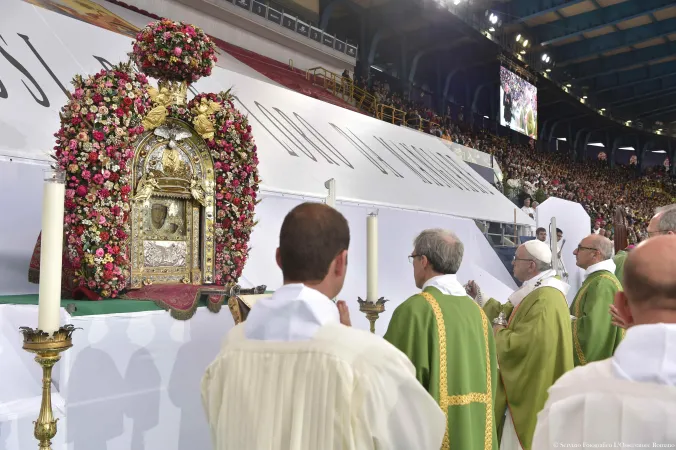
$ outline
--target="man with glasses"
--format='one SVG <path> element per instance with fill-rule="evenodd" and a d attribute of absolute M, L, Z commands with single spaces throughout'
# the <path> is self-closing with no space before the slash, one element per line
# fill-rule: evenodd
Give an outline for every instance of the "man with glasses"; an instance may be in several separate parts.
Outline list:
<path fill-rule="evenodd" d="M 414 250 L 408 258 L 413 266 L 413 273 L 416 285 L 422 292 L 409 298 L 395 309 L 384 338 L 406 354 L 416 367 L 416 375 L 421 384 L 436 400 L 447 418 L 447 427 L 441 448 L 498 450 L 498 442 L 493 408 L 498 379 L 494 339 L 487 317 L 468 295 L 456 276 L 462 260 L 464 249 L 462 242 L 452 232 L 438 229 L 430 229 L 422 232 L 414 241 Z"/>
<path fill-rule="evenodd" d="M 556 278 L 556 272 L 551 268 L 552 254 L 548 245 L 538 240 L 531 240 L 518 247 L 513 263 L 514 276 L 523 283 L 521 288 L 510 295 L 504 309 L 496 299 L 487 300 L 485 308 L 494 314 L 500 310 L 505 317 L 498 316 L 494 325 L 495 339 L 499 365 L 500 381 L 496 398 L 495 414 L 500 435 L 500 450 L 540 450 L 531 445 L 536 424 L 537 414 L 543 407 L 547 398 L 547 391 L 561 375 L 573 368 L 571 327 L 566 296 L 570 286 Z M 472 281 L 467 285 L 470 296 L 480 299 L 482 294 L 477 284 Z"/>
<path fill-rule="evenodd" d="M 671 204 L 657 209 L 646 230 L 648 239 L 661 235 L 669 235 L 676 234 L 676 204 Z M 616 266 L 616 275 L 622 284 L 624 263 L 629 253 L 624 251 L 619 253 L 614 259 Z M 622 328 L 627 328 L 627 324 L 618 312 L 617 308 L 613 305 L 610 305 L 610 312 L 613 319 L 613 324 Z"/>
<path fill-rule="evenodd" d="M 612 318 L 608 313 L 609 308 L 613 303 L 615 294 L 622 289 L 619 281 L 615 275 L 616 267 L 612 259 L 614 250 L 612 242 L 606 237 L 595 234 L 591 234 L 582 240 L 573 253 L 576 257 L 576 265 L 585 270 L 583 283 L 570 306 L 573 336 L 574 358 L 575 366 L 585 365 L 589 362 L 610 358 L 623 337 L 623 331 L 612 323 Z"/>

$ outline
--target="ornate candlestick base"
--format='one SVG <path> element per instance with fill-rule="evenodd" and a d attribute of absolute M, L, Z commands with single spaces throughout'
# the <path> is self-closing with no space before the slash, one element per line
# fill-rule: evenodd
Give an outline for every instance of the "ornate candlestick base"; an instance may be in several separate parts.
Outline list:
<path fill-rule="evenodd" d="M 370 331 L 375 334 L 375 323 L 379 316 L 379 314 L 385 311 L 385 304 L 388 300 L 384 299 L 382 296 L 378 301 L 374 303 L 363 300 L 358 297 L 358 302 L 360 306 L 360 311 L 365 314 L 370 323 Z"/>
<path fill-rule="evenodd" d="M 57 419 L 54 419 L 51 401 L 52 368 L 60 359 L 60 353 L 73 346 L 71 337 L 76 328 L 71 325 L 66 325 L 50 336 L 43 331 L 26 327 L 20 327 L 24 337 L 23 350 L 36 354 L 35 360 L 43 369 L 42 386 L 42 398 L 40 412 L 34 428 L 34 436 L 39 442 L 39 450 L 51 450 L 51 440 L 57 433 Z"/>

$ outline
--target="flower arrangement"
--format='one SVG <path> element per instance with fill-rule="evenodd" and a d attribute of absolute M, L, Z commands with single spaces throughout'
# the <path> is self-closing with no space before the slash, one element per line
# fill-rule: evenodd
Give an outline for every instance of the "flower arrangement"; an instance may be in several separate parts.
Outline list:
<path fill-rule="evenodd" d="M 171 95 L 160 102 L 158 95 L 164 91 L 150 87 L 145 74 L 135 73 L 130 62 L 86 78 L 77 75 L 73 81 L 75 88 L 68 102 L 61 110 L 61 127 L 55 135 L 57 139 L 54 156 L 59 168 L 66 172 L 65 225 L 65 261 L 75 272 L 75 285 L 89 290 L 88 297 L 116 298 L 130 285 L 130 216 L 133 185 L 132 174 L 135 143 L 140 136 L 172 117 L 191 124 L 210 149 L 214 170 L 216 208 L 214 221 L 215 235 L 215 285 L 235 284 L 242 273 L 249 251 L 248 242 L 255 223 L 254 215 L 259 183 L 257 150 L 247 118 L 234 107 L 233 98 L 229 91 L 218 94 L 200 94 L 186 105 L 184 101 L 175 101 Z M 163 20 L 147 26 L 138 36 L 132 56 L 147 75 L 161 77 L 160 82 L 190 82 L 210 73 L 215 60 L 212 42 L 197 27 Z M 181 49 L 166 59 L 166 49 L 172 46 Z"/>
<path fill-rule="evenodd" d="M 217 60 L 214 45 L 210 38 L 198 27 L 165 19 L 150 23 L 139 32 L 133 46 L 132 59 L 144 73 L 151 77 L 173 81 L 192 83 L 204 76 L 210 76 L 214 64 Z"/>
<path fill-rule="evenodd" d="M 198 129 L 200 120 L 213 125 L 203 135 L 214 162 L 216 208 L 215 229 L 215 284 L 223 285 L 235 282 L 240 277 L 248 256 L 248 243 L 251 232 L 256 223 L 254 219 L 254 208 L 258 202 L 257 198 L 259 178 L 257 150 L 247 118 L 234 107 L 232 95 L 228 91 L 217 94 L 200 94 L 191 100 L 186 107 L 174 105 L 169 106 L 169 115 L 193 124 Z M 211 102 L 221 106 L 214 108 L 200 108 Z M 205 118 L 203 112 L 208 111 Z"/>
<path fill-rule="evenodd" d="M 605 152 L 601 152 L 597 155 L 597 159 L 600 161 L 606 161 L 607 159 L 607 154 Z"/>
<path fill-rule="evenodd" d="M 57 139 L 54 156 L 60 169 L 66 171 L 65 227 L 66 243 L 66 255 L 76 273 L 75 282 L 98 293 L 103 297 L 116 297 L 126 286 L 129 275 L 128 237 L 130 233 L 129 216 L 131 185 L 131 162 L 134 155 L 133 143 L 144 131 L 141 121 L 151 105 L 147 90 L 147 80 L 144 74 L 135 73 L 129 64 L 121 64 L 108 71 L 102 71 L 87 78 L 76 76 L 73 81 L 75 89 L 68 102 L 61 110 L 61 129 L 54 135 Z"/>

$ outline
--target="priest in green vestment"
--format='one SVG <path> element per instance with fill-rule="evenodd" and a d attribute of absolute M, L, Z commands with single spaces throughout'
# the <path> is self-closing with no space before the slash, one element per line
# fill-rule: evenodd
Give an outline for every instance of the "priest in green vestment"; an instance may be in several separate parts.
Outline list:
<path fill-rule="evenodd" d="M 467 294 L 465 289 L 456 277 L 463 255 L 463 244 L 452 232 L 436 229 L 423 231 L 414 241 L 414 249 L 409 259 L 412 264 L 416 286 L 423 291 L 410 297 L 395 309 L 384 338 L 406 354 L 415 366 L 417 378 L 438 403 L 447 417 L 447 429 L 442 444 L 442 449 L 466 450 L 498 450 L 498 444 L 493 406 L 497 385 L 497 366 L 494 340 L 491 325 L 483 311 Z"/>
<path fill-rule="evenodd" d="M 590 362 L 606 359 L 612 356 L 624 335 L 624 331 L 612 323 L 612 318 L 608 311 L 614 301 L 615 295 L 621 289 L 621 285 L 615 275 L 616 266 L 612 259 L 613 245 L 609 239 L 603 236 L 592 234 L 582 240 L 574 252 L 577 266 L 585 270 L 583 282 L 570 307 L 570 312 L 572 321 L 575 366 L 584 365 Z"/>
<path fill-rule="evenodd" d="M 530 450 L 539 411 L 543 408 L 547 398 L 547 391 L 561 375 L 573 368 L 571 323 L 566 296 L 569 286 L 556 277 L 556 273 L 551 267 L 552 252 L 546 244 L 535 239 L 518 247 L 513 263 L 514 276 L 524 284 L 510 296 L 506 304 L 502 306 L 496 299 L 489 299 L 483 307 L 497 317 L 494 326 L 496 349 L 498 358 L 500 379 L 495 407 L 496 420 L 500 437 L 500 450 Z M 475 298 L 480 297 L 480 288 L 473 282 L 469 282 L 469 294 Z"/>

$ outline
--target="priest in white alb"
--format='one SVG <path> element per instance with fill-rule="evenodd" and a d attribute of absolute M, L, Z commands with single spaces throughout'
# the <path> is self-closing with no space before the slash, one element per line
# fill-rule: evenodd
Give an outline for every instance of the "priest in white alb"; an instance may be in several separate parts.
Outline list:
<path fill-rule="evenodd" d="M 549 397 L 543 410 L 539 415 L 532 448 L 540 450 L 559 448 L 676 448 L 676 286 L 676 235 L 652 237 L 631 251 L 624 266 L 624 291 L 617 292 L 615 303 L 622 321 L 628 325 L 626 335 L 611 358 L 580 366 L 561 377 L 549 390 Z"/>
<path fill-rule="evenodd" d="M 345 279 L 350 236 L 347 220 L 336 210 L 323 204 L 305 203 L 293 209 L 286 217 L 282 225 L 276 259 L 283 273 L 284 285 L 270 298 L 259 300 L 251 310 L 246 321 L 230 330 L 218 357 L 208 368 L 202 382 L 202 398 L 212 434 L 213 449 L 222 450 L 440 450 L 446 426 L 444 413 L 416 378 L 413 365 L 403 353 L 375 334 L 349 327 L 349 315 L 344 303 L 339 304 L 341 311 L 331 299 L 340 293 Z"/>

